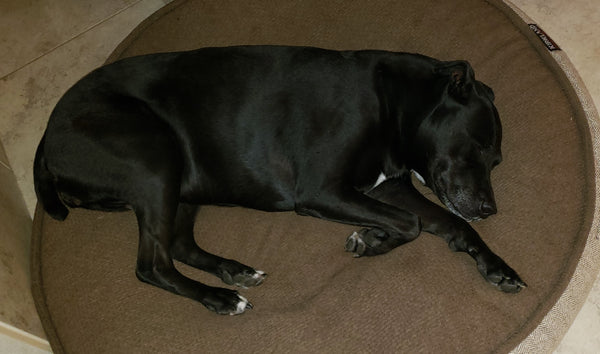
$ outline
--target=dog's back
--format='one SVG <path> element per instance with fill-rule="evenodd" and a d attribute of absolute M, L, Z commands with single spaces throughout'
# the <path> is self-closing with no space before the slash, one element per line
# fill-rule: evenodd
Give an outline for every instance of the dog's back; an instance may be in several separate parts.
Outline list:
<path fill-rule="evenodd" d="M 86 151 L 95 154 L 95 147 L 108 137 L 142 135 L 146 129 L 148 135 L 168 140 L 166 150 L 172 149 L 172 157 L 184 161 L 181 173 L 181 199 L 204 203 L 236 204 L 267 210 L 294 210 L 298 184 L 306 186 L 319 182 L 313 171 L 335 164 L 348 157 L 334 155 L 335 146 L 369 146 L 371 157 L 351 163 L 372 165 L 370 173 L 355 174 L 357 178 L 366 179 L 355 183 L 370 185 L 378 175 L 381 157 L 380 135 L 388 128 L 381 125 L 376 66 L 388 57 L 398 60 L 410 60 L 431 70 L 433 59 L 414 55 L 373 51 L 343 52 L 307 47 L 242 46 L 222 48 L 205 48 L 190 52 L 156 54 L 125 59 L 100 68 L 87 75 L 65 94 L 52 113 L 46 133 L 49 138 L 41 141 L 38 166 L 49 164 L 48 177 L 58 180 L 71 178 L 73 160 L 63 167 L 64 155 L 77 156 Z M 123 208 L 114 198 L 104 202 L 73 196 L 76 190 L 63 192 L 64 199 L 71 200 L 70 206 L 83 206 L 106 210 Z M 104 147 L 104 151 L 124 152 L 128 148 Z M 44 205 L 59 205 L 46 194 Z M 78 165 L 96 165 L 89 159 L 82 159 Z M 307 166 L 318 161 L 322 166 Z M 346 166 L 337 173 L 347 173 Z"/>

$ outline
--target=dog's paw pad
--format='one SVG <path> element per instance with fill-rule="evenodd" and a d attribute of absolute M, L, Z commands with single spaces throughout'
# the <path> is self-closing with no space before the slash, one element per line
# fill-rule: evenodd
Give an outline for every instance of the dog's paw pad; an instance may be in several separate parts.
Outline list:
<path fill-rule="evenodd" d="M 346 239 L 345 250 L 348 252 L 354 252 L 354 257 L 373 256 L 385 253 L 402 243 L 398 238 L 391 237 L 381 229 L 374 228 L 370 229 L 363 229 L 359 232 L 355 232 Z"/>
<path fill-rule="evenodd" d="M 221 278 L 226 284 L 230 285 L 234 285 L 243 288 L 248 288 L 254 286 L 258 286 L 266 279 L 267 275 L 264 271 L 259 270 L 255 270 L 249 267 L 243 265 L 236 262 L 233 262 L 221 267 Z"/>
<path fill-rule="evenodd" d="M 522 289 L 527 287 L 527 284 L 524 282 L 515 274 L 510 276 L 495 276 L 493 281 L 489 280 L 492 284 L 496 286 L 500 290 L 504 292 L 511 293 L 519 293 Z"/>
<path fill-rule="evenodd" d="M 345 248 L 346 252 L 354 252 L 354 257 L 358 257 L 362 256 L 365 252 L 366 249 L 366 245 L 360 236 L 357 232 L 354 232 L 353 234 L 348 237 L 346 241 Z"/>
<path fill-rule="evenodd" d="M 527 287 L 527 284 L 522 280 L 520 278 L 518 274 L 498 257 L 494 256 L 489 259 L 484 263 L 479 263 L 478 268 L 480 272 L 486 280 L 503 292 L 512 293 L 519 293 L 522 289 Z"/>
<path fill-rule="evenodd" d="M 261 284 L 266 279 L 267 275 L 264 271 L 258 270 L 257 269 L 254 273 L 249 276 L 249 280 L 245 283 L 243 283 L 240 285 L 236 284 L 236 285 L 244 287 L 253 286 L 257 286 Z"/>

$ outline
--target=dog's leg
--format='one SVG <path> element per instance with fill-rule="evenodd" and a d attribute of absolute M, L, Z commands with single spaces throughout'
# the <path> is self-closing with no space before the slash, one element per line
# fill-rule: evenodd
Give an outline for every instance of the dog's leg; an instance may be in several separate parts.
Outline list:
<path fill-rule="evenodd" d="M 249 301 L 233 290 L 208 286 L 184 276 L 175 268 L 171 255 L 171 251 L 174 239 L 177 209 L 179 205 L 182 164 L 176 142 L 162 131 L 143 138 L 137 137 L 138 144 L 125 153 L 121 151 L 121 159 L 130 159 L 127 185 L 129 185 L 127 198 L 137 216 L 139 231 L 139 243 L 136 274 L 139 279 L 169 291 L 198 301 L 211 310 L 221 314 L 239 314 L 252 307 Z"/>
<path fill-rule="evenodd" d="M 441 207 L 430 201 L 415 189 L 408 177 L 386 180 L 367 194 L 372 197 L 386 203 L 404 207 L 420 216 L 424 231 L 440 236 L 447 242 L 451 250 L 467 253 L 476 260 L 479 271 L 486 280 L 506 292 L 518 292 L 526 285 L 512 268 L 507 265 L 501 258 L 491 251 L 478 234 L 467 222 Z"/>
<path fill-rule="evenodd" d="M 226 284 L 238 286 L 244 288 L 261 285 L 267 275 L 262 271 L 253 269 L 234 260 L 226 259 L 212 254 L 205 251 L 198 246 L 194 239 L 193 230 L 196 213 L 199 207 L 195 205 L 180 203 L 177 209 L 175 225 L 174 239 L 171 246 L 171 252 L 172 258 L 179 261 L 194 267 L 208 272 L 222 279 Z"/>
<path fill-rule="evenodd" d="M 133 205 L 139 223 L 139 244 L 136 274 L 140 280 L 159 287 L 179 295 L 191 298 L 200 302 L 209 309 L 220 314 L 239 314 L 252 307 L 250 303 L 236 292 L 228 289 L 211 287 L 185 277 L 175 269 L 169 250 L 171 245 L 176 207 L 177 203 L 172 200 L 168 203 L 157 195 L 157 199 L 151 198 L 141 205 Z M 158 190 L 164 190 L 164 187 L 154 186 Z"/>
<path fill-rule="evenodd" d="M 356 234 L 347 241 L 346 248 L 356 250 L 361 255 L 372 256 L 388 252 L 394 248 L 413 240 L 420 234 L 421 228 L 419 217 L 415 214 L 377 200 L 355 190 L 333 195 L 321 195 L 315 200 L 299 204 L 296 208 L 297 214 L 314 216 L 324 219 L 343 223 L 376 228 L 371 230 L 367 230 L 360 235 Z"/>

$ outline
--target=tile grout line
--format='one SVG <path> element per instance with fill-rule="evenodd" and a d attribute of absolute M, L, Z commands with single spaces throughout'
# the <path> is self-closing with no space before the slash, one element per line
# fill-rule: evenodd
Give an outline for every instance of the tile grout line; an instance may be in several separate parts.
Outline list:
<path fill-rule="evenodd" d="M 11 75 L 19 71 L 37 61 L 61 47 L 67 44 L 80 37 L 88 32 L 110 20 L 115 17 L 127 10 L 145 0 L 137 0 L 107 17 L 94 24 L 61 43 L 58 44 L 52 48 L 32 59 L 0 78 L 0 80 L 4 80 Z"/>
<path fill-rule="evenodd" d="M 10 171 L 13 172 L 12 168 L 7 164 L 0 160 L 0 165 L 4 167 Z"/>

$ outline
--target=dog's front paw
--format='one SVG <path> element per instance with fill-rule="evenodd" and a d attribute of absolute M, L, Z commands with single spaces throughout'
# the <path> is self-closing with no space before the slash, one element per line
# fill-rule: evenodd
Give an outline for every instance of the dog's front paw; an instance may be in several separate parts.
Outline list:
<path fill-rule="evenodd" d="M 523 288 L 527 287 L 527 284 L 521 280 L 517 273 L 500 258 L 493 254 L 492 255 L 482 256 L 478 261 L 478 269 L 485 279 L 503 292 L 512 293 L 518 293 Z"/>
<path fill-rule="evenodd" d="M 397 240 L 389 235 L 381 229 L 374 228 L 372 229 L 363 229 L 359 232 L 355 232 L 346 239 L 345 250 L 348 252 L 353 252 L 355 257 L 368 256 L 373 256 L 385 253 L 396 247 L 400 244 Z"/>
<path fill-rule="evenodd" d="M 210 310 L 218 314 L 227 315 L 236 315 L 244 313 L 247 309 L 252 309 L 253 305 L 245 298 L 237 293 L 237 291 L 221 288 L 212 288 L 211 291 L 202 298 L 201 303 Z"/>
<path fill-rule="evenodd" d="M 238 286 L 242 288 L 246 288 L 260 285 L 265 279 L 267 275 L 265 272 L 251 268 L 233 260 L 228 260 L 219 265 L 219 276 L 226 284 Z"/>

